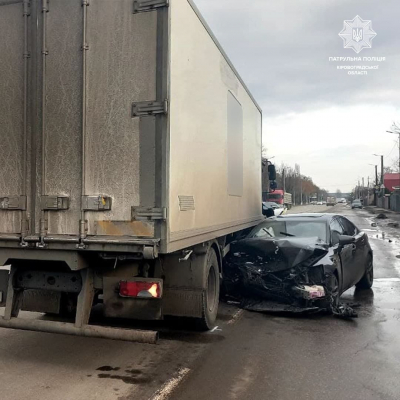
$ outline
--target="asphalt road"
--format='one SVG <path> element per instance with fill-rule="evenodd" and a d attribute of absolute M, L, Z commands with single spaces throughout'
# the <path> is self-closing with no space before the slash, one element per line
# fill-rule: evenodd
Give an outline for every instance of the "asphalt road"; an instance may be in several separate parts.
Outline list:
<path fill-rule="evenodd" d="M 358 319 L 347 321 L 328 316 L 299 317 L 293 318 L 245 312 L 232 305 L 222 304 L 217 330 L 203 334 L 182 331 L 175 325 L 160 325 L 161 337 L 158 345 L 146 345 L 106 340 L 0 329 L 0 400 L 32 400 L 151 399 L 155 400 L 226 399 L 323 400 L 338 399 L 352 400 L 399 399 L 400 353 L 400 258 L 400 229 L 387 227 L 388 220 L 378 222 L 378 227 L 371 227 L 372 217 L 365 211 L 353 211 L 341 204 L 329 210 L 344 214 L 369 234 L 375 257 L 375 280 L 373 290 L 356 293 L 351 289 L 342 296 L 344 301 L 360 303 Z"/>

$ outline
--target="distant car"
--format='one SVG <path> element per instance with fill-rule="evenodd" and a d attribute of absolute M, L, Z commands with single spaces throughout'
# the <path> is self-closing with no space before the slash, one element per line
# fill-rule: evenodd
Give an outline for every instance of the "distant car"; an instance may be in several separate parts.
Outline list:
<path fill-rule="evenodd" d="M 317 205 L 323 205 L 323 203 L 324 202 L 321 201 L 317 202 Z"/>
<path fill-rule="evenodd" d="M 351 207 L 353 209 L 357 208 L 362 209 L 363 207 L 361 200 L 357 199 L 353 201 Z"/>
<path fill-rule="evenodd" d="M 317 205 L 317 202 L 316 201 L 312 201 L 311 204 L 312 205 Z"/>
<path fill-rule="evenodd" d="M 345 204 L 348 202 L 344 199 L 341 199 L 339 202 L 340 203 Z"/>
<path fill-rule="evenodd" d="M 318 302 L 330 303 L 334 309 L 342 293 L 355 285 L 360 289 L 369 289 L 373 284 L 373 253 L 366 233 L 361 231 L 348 219 L 340 215 L 311 213 L 307 214 L 288 215 L 270 218 L 256 226 L 245 239 L 240 240 L 231 246 L 231 253 L 227 263 L 234 272 L 241 271 L 243 275 L 243 282 L 249 294 L 281 303 L 291 304 L 300 307 L 325 307 Z"/>

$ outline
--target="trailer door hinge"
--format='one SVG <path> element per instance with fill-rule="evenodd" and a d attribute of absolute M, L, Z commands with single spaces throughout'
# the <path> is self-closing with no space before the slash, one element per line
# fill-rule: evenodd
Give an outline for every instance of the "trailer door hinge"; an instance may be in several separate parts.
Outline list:
<path fill-rule="evenodd" d="M 30 4 L 30 0 L 23 0 L 23 15 L 26 16 L 30 16 L 30 10 L 31 6 Z"/>
<path fill-rule="evenodd" d="M 27 197 L 25 196 L 11 196 L 9 197 L 0 197 L 0 210 L 26 210 L 27 201 Z"/>
<path fill-rule="evenodd" d="M 169 0 L 134 0 L 133 3 L 133 13 L 136 14 L 136 13 L 152 11 L 158 8 L 164 7 L 168 7 L 169 5 Z"/>
<path fill-rule="evenodd" d="M 160 114 L 168 114 L 168 100 L 158 102 L 156 101 L 152 101 L 136 102 L 132 103 L 132 118 L 136 117 L 145 116 L 150 116 Z"/>
<path fill-rule="evenodd" d="M 42 210 L 51 211 L 68 210 L 69 208 L 69 197 L 65 196 L 56 196 L 58 195 L 51 196 L 47 195 L 41 197 L 41 208 Z"/>
<path fill-rule="evenodd" d="M 108 196 L 100 195 L 96 196 L 83 196 L 82 199 L 82 210 L 87 211 L 107 211 L 111 210 L 112 204 L 112 198 Z"/>
<path fill-rule="evenodd" d="M 145 220 L 164 220 L 164 222 L 167 218 L 167 209 L 165 208 L 156 208 L 136 207 L 132 207 L 132 220 L 140 221 Z"/>

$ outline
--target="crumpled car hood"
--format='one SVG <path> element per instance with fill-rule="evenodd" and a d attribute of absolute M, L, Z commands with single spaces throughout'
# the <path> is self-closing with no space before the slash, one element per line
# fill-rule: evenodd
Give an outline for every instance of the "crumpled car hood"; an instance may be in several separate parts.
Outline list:
<path fill-rule="evenodd" d="M 328 245 L 321 241 L 316 238 L 290 238 L 284 239 L 268 238 L 250 238 L 242 240 L 232 245 L 231 250 L 233 253 L 233 258 L 242 258 L 241 264 L 244 258 L 248 259 L 247 263 L 252 263 L 260 266 L 266 272 L 276 272 L 292 268 L 304 263 L 308 266 L 311 266 L 325 256 L 329 250 Z"/>
<path fill-rule="evenodd" d="M 334 314 L 345 318 L 358 316 L 350 307 L 334 304 L 329 283 L 329 278 L 333 272 L 330 267 L 332 250 L 328 245 L 316 237 L 312 238 L 291 238 L 247 238 L 231 244 L 231 251 L 225 259 L 224 272 L 224 290 L 227 296 L 239 300 L 242 308 L 252 311 L 271 312 L 310 313 L 329 310 Z M 308 295 L 314 293 L 314 297 Z M 324 263 L 328 263 L 327 268 Z"/>

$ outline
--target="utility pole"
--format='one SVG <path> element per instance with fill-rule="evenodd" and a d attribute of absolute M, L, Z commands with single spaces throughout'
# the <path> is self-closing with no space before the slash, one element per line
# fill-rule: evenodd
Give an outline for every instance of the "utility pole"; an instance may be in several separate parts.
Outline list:
<path fill-rule="evenodd" d="M 395 124 L 393 124 L 393 128 L 392 126 L 393 131 L 386 131 L 389 133 L 397 134 L 399 138 L 398 141 L 399 157 L 398 164 L 399 182 L 399 187 L 400 185 L 400 128 Z"/>
<path fill-rule="evenodd" d="M 382 199 L 382 205 L 383 207 L 385 203 L 384 202 L 385 191 L 384 186 L 384 157 L 382 154 L 381 159 L 381 181 Z"/>
<path fill-rule="evenodd" d="M 284 193 L 286 193 L 286 175 L 284 167 L 282 171 L 283 188 Z"/>
<path fill-rule="evenodd" d="M 375 180 L 374 197 L 374 205 L 377 206 L 377 195 L 378 179 L 378 165 L 375 165 Z"/>
<path fill-rule="evenodd" d="M 300 204 L 303 205 L 303 190 L 302 179 L 300 170 L 300 166 L 299 165 L 299 170 L 300 186 Z"/>
<path fill-rule="evenodd" d="M 293 205 L 296 206 L 296 171 L 295 169 L 294 176 L 293 192 Z"/>
<path fill-rule="evenodd" d="M 385 192 L 383 184 L 384 186 L 384 156 L 382 155 L 374 154 L 374 156 L 381 157 L 381 179 L 380 184 L 381 190 L 380 188 L 381 194 L 382 202 L 381 206 L 384 206 L 384 200 Z"/>
<path fill-rule="evenodd" d="M 365 189 L 364 176 L 362 179 L 362 196 L 361 196 L 364 200 L 365 194 Z"/>

